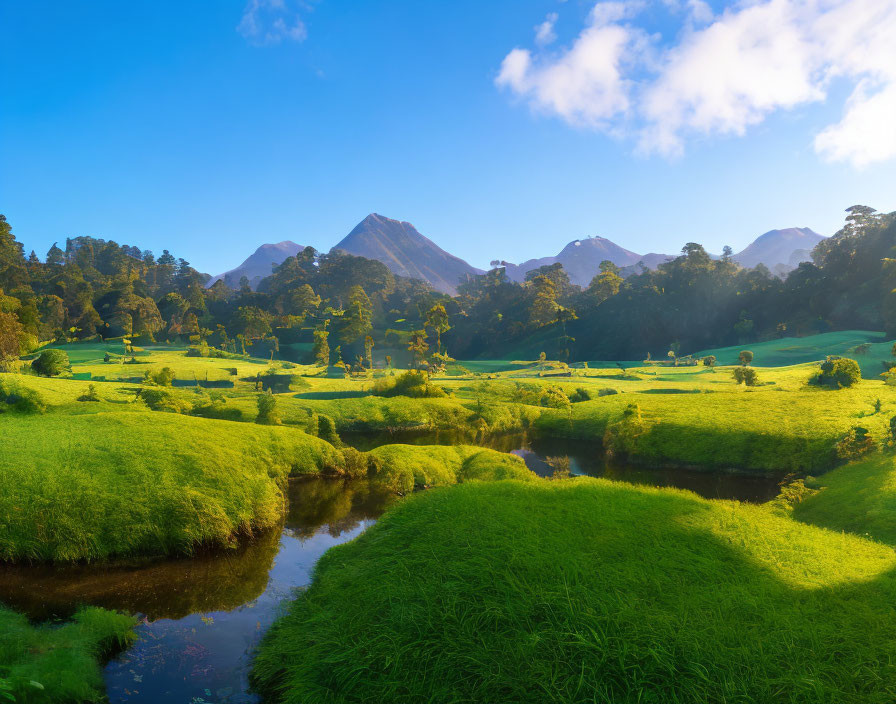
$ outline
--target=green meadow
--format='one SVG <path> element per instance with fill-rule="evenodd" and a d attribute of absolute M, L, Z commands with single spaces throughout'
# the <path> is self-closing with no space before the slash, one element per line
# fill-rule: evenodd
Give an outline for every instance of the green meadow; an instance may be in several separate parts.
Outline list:
<path fill-rule="evenodd" d="M 264 642 L 255 664 L 253 680 L 271 701 L 886 702 L 896 697 L 896 647 L 892 643 L 896 525 L 896 471 L 891 449 L 896 390 L 879 377 L 892 346 L 876 333 L 833 333 L 752 345 L 757 382 L 748 387 L 733 378 L 740 348 L 712 351 L 717 366 L 632 363 L 572 365 L 532 360 L 458 362 L 426 382 L 438 388 L 393 395 L 382 379 L 403 370 L 348 375 L 325 373 L 322 368 L 234 355 L 223 358 L 194 356 L 186 347 L 159 345 L 126 353 L 121 341 L 63 344 L 72 368 L 54 379 L 19 373 L 0 375 L 4 401 L 0 399 L 0 560 L 64 562 L 193 554 L 203 548 L 227 550 L 269 537 L 284 522 L 287 480 L 307 475 L 370 479 L 383 490 L 406 497 L 360 538 L 325 554 L 309 593 L 298 597 Z M 620 461 L 718 472 L 791 473 L 780 500 L 761 506 L 705 500 L 684 491 L 641 488 L 596 479 L 538 479 L 518 457 L 478 445 L 506 433 L 592 443 Z M 130 620 L 95 609 L 59 629 L 34 626 L 8 610 L 0 613 L 17 640 L 42 642 L 66 662 L 51 667 L 40 649 L 11 650 L 0 643 L 0 685 L 15 687 L 17 701 L 92 701 L 100 687 L 95 662 L 127 640 Z M 828 389 L 809 384 L 823 357 L 868 344 L 858 355 L 864 377 L 850 388 Z M 393 439 L 369 451 L 355 450 L 339 438 L 375 432 Z M 414 433 L 445 433 L 452 445 L 406 445 Z M 59 669 L 52 695 L 23 681 L 52 682 L 47 668 Z M 274 378 L 285 379 L 270 397 L 259 389 Z M 269 417 L 260 413 L 260 397 L 273 405 Z M 861 448 L 849 443 L 860 428 Z"/>

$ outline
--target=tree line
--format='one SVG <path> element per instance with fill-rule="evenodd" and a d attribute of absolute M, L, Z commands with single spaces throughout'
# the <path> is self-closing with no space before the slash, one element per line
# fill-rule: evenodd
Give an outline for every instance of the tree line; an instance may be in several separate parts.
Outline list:
<path fill-rule="evenodd" d="M 498 357 L 539 350 L 559 360 L 640 359 L 672 349 L 692 350 L 842 329 L 884 330 L 896 338 L 896 213 L 882 214 L 866 206 L 849 207 L 844 228 L 814 248 L 811 262 L 804 262 L 782 279 L 763 266 L 745 269 L 732 260 L 729 247 L 715 260 L 699 244 L 689 242 L 675 259 L 624 278 L 620 269 L 606 260 L 587 288 L 574 286 L 559 263 L 528 272 L 523 283 L 512 282 L 500 266 L 460 283 L 456 297 L 436 292 L 425 282 L 395 276 L 380 262 L 337 252 L 319 254 L 310 247 L 280 264 L 253 291 L 245 278 L 236 291 L 220 281 L 208 287 L 209 277 L 165 249 L 158 257 L 148 250 L 90 237 L 69 238 L 62 249 L 54 243 L 42 261 L 33 251 L 27 257 L 5 217 L 0 214 L 0 365 L 47 342 L 122 337 L 141 343 L 176 341 L 204 349 L 239 354 L 297 356 L 294 361 L 362 367 L 373 365 L 375 347 L 389 364 L 395 354 L 412 366 L 445 366 L 452 358 Z"/>

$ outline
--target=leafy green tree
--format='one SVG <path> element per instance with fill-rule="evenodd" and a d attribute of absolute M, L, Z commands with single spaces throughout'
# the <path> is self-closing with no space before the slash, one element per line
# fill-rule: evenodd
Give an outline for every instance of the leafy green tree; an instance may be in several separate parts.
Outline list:
<path fill-rule="evenodd" d="M 739 361 L 742 366 L 747 366 L 751 364 L 754 358 L 753 352 L 748 350 L 744 350 L 739 353 Z"/>
<path fill-rule="evenodd" d="M 256 418 L 256 423 L 267 425 L 280 425 L 282 422 L 277 407 L 277 399 L 272 393 L 270 389 L 256 396 L 258 412 Z"/>
<path fill-rule="evenodd" d="M 372 336 L 368 335 L 365 338 L 365 355 L 364 355 L 368 368 L 371 369 L 373 368 L 372 350 L 374 346 L 374 340 Z"/>
<path fill-rule="evenodd" d="M 731 371 L 737 384 L 743 383 L 747 386 L 755 386 L 758 382 L 758 375 L 755 369 L 745 366 L 737 367 Z"/>
<path fill-rule="evenodd" d="M 714 367 L 716 363 L 717 359 L 714 355 L 708 355 L 702 359 L 704 366 Z"/>
<path fill-rule="evenodd" d="M 360 285 L 355 285 L 350 289 L 349 298 L 349 306 L 342 317 L 342 322 L 339 336 L 343 343 L 349 344 L 367 335 L 372 329 L 372 306 L 368 296 Z"/>
<path fill-rule="evenodd" d="M 233 318 L 232 325 L 233 329 L 241 333 L 248 339 L 259 339 L 264 337 L 272 332 L 271 324 L 272 320 L 271 314 L 255 306 L 240 306 Z M 195 330 L 198 332 L 198 325 Z"/>
<path fill-rule="evenodd" d="M 6 370 L 10 364 L 18 358 L 21 353 L 21 345 L 24 331 L 16 315 L 12 313 L 0 311 L 0 370 Z"/>
<path fill-rule="evenodd" d="M 556 320 L 556 315 L 558 306 L 556 298 L 556 286 L 547 276 L 539 275 L 532 279 L 531 286 L 534 294 L 529 314 L 529 324 L 536 329 L 552 323 Z"/>
<path fill-rule="evenodd" d="M 423 361 L 429 348 L 426 334 L 424 330 L 417 330 L 411 333 L 407 349 L 412 353 L 412 364 L 415 369 L 418 368 Z"/>
<path fill-rule="evenodd" d="M 313 354 L 314 359 L 317 364 L 323 366 L 328 366 L 330 362 L 329 332 L 328 330 L 329 320 L 324 320 L 320 326 L 314 331 L 313 335 L 314 339 Z"/>
<path fill-rule="evenodd" d="M 447 311 L 442 303 L 437 303 L 430 308 L 427 314 L 425 325 L 436 332 L 437 342 L 437 352 L 441 353 L 442 349 L 441 342 L 441 334 L 448 331 L 451 327 Z"/>
<path fill-rule="evenodd" d="M 43 351 L 32 363 L 32 367 L 37 374 L 50 377 L 57 376 L 70 369 L 70 363 L 68 355 L 65 351 L 57 349 L 49 349 Z"/>
<path fill-rule="evenodd" d="M 598 305 L 618 294 L 622 285 L 623 280 L 619 273 L 619 269 L 612 261 L 605 260 L 600 263 L 599 268 L 600 273 L 593 278 L 588 287 L 587 292 L 593 303 Z"/>

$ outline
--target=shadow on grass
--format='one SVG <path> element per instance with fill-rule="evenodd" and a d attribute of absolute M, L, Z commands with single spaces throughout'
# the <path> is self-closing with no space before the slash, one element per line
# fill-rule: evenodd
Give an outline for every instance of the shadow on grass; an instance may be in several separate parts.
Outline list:
<path fill-rule="evenodd" d="M 294 397 L 298 399 L 311 400 L 337 400 L 366 397 L 371 395 L 369 392 L 356 390 L 346 390 L 344 391 L 315 391 L 296 394 Z"/>
<path fill-rule="evenodd" d="M 559 488 L 505 483 L 469 485 L 430 492 L 400 505 L 368 533 L 322 558 L 314 584 L 272 631 L 261 648 L 253 673 L 256 685 L 276 702 L 286 693 L 290 701 L 546 701 L 544 685 L 549 682 L 551 702 L 715 701 L 890 702 L 896 692 L 896 614 L 891 607 L 896 595 L 892 550 L 847 536 L 830 535 L 757 509 L 740 511 L 699 501 L 687 493 L 622 490 L 606 483 L 575 486 Z M 346 681 L 352 681 L 352 699 L 340 696 Z"/>

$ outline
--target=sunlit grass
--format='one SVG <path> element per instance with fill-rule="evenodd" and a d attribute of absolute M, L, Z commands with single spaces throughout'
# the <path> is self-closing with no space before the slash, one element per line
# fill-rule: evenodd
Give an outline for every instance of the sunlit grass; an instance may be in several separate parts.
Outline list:
<path fill-rule="evenodd" d="M 451 701 L 464 702 L 773 702 L 884 703 L 896 698 L 896 611 L 896 553 L 887 546 L 801 524 L 764 508 L 703 500 L 683 491 L 646 489 L 586 479 L 563 482 L 469 484 L 429 491 L 391 509 L 380 522 L 357 540 L 329 551 L 320 562 L 313 584 L 267 636 L 254 665 L 255 682 L 275 702 Z"/>

